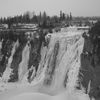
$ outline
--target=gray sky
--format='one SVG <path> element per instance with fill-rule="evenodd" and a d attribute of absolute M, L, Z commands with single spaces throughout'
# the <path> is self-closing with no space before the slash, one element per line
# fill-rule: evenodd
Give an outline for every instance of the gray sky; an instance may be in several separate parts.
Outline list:
<path fill-rule="evenodd" d="M 44 11 L 44 10 L 50 15 L 54 15 L 59 14 L 60 9 L 61 10 L 67 13 L 72 12 L 72 15 L 77 16 L 100 16 L 100 0 L 0 0 L 0 17 L 3 16 L 1 17 L 7 16 L 11 16 L 23 13 L 26 11 L 35 11 L 36 13 L 40 11 Z"/>

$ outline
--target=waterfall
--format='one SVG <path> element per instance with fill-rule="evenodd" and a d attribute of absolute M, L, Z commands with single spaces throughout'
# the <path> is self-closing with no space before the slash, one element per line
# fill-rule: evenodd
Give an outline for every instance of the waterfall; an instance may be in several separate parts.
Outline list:
<path fill-rule="evenodd" d="M 27 80 L 26 76 L 27 78 L 28 67 L 29 53 L 29 47 L 27 43 L 22 53 L 22 60 L 20 64 L 19 65 L 18 73 L 19 77 L 19 81 L 23 81 L 23 82 L 27 81 Z"/>
<path fill-rule="evenodd" d="M 19 45 L 18 39 L 14 44 L 13 42 L 13 47 L 11 52 L 11 56 L 9 57 L 6 69 L 3 74 L 2 79 L 5 83 L 6 82 L 10 79 L 10 75 L 12 74 L 12 70 L 11 67 L 10 69 L 13 58 L 13 56 L 16 50 L 16 49 Z"/>
<path fill-rule="evenodd" d="M 26 91 L 24 90 L 33 91 L 31 92 L 35 91 L 51 95 L 58 95 L 53 98 L 50 100 L 54 100 L 54 98 L 58 100 L 62 100 L 61 99 L 63 96 L 63 100 L 66 100 L 66 98 L 71 98 L 67 100 L 88 100 L 88 95 L 85 94 L 83 89 L 79 90 L 77 88 L 79 85 L 79 71 L 81 67 L 81 57 L 80 57 L 83 50 L 84 42 L 84 40 L 82 36 L 83 31 L 80 31 L 76 32 L 62 32 L 50 34 L 47 35 L 46 38 L 47 45 L 44 45 L 44 41 L 41 46 L 42 47 L 38 47 L 40 46 L 40 43 L 39 38 L 34 38 L 34 41 L 32 41 L 32 48 L 29 43 L 26 43 L 24 48 L 22 52 L 22 59 L 18 66 L 17 65 L 18 71 L 18 82 L 17 89 L 19 88 L 20 90 L 18 91 Z M 9 78 L 10 73 L 11 75 L 10 65 L 12 61 L 14 52 L 15 52 L 15 45 L 12 50 L 12 52 L 10 58 L 9 58 L 6 70 L 4 73 L 8 73 L 3 75 L 4 79 L 8 80 Z M 34 59 L 30 59 L 34 62 L 31 62 L 30 67 L 31 68 L 28 67 L 30 58 L 30 51 L 33 53 L 32 58 Z M 31 79 L 31 81 L 28 80 L 28 72 L 31 71 L 32 69 L 32 74 L 30 75 Z M 40 59 L 37 59 L 40 61 L 37 61 L 36 57 L 39 57 L 36 55 L 40 55 Z M 90 85 L 89 83 L 88 90 L 89 92 L 90 90 Z M 35 59 L 38 64 L 34 64 L 35 62 L 34 63 Z M 85 98 L 87 99 L 82 99 L 82 97 Z M 58 96 L 61 92 L 62 94 Z M 6 77 L 4 76 L 9 75 Z M 10 71 L 8 71 L 9 68 Z M 37 49 L 40 48 L 42 49 Z M 34 65 L 39 65 L 37 66 Z M 20 82 L 20 87 L 19 85 Z M 24 87 L 21 86 L 23 85 Z M 37 71 L 36 69 L 37 67 Z M 24 86 L 23 84 L 24 82 Z"/>
<path fill-rule="evenodd" d="M 0 51 L 2 48 L 2 39 L 0 42 Z"/>
<path fill-rule="evenodd" d="M 68 67 L 69 66 L 70 67 L 69 70 L 68 74 L 67 87 L 69 91 L 71 91 L 75 90 L 78 84 L 79 78 L 78 80 L 79 70 L 81 67 L 81 62 L 80 61 L 81 57 L 80 57 L 83 50 L 84 43 L 83 45 L 84 41 L 84 39 L 81 37 L 79 37 L 78 41 L 73 45 L 75 46 L 70 46 L 70 49 L 72 49 L 68 51 L 72 51 L 67 54 L 71 54 L 67 56 L 71 58 L 69 58 L 70 60 Z"/>
<path fill-rule="evenodd" d="M 82 32 L 76 33 L 73 32 L 73 35 L 69 33 L 59 33 L 50 35 L 49 39 L 50 41 L 48 45 L 48 47 L 42 47 L 41 50 L 41 59 L 35 79 L 33 80 L 31 84 L 35 85 L 36 84 L 43 84 L 41 85 L 40 86 L 40 91 L 48 92 L 48 90 L 50 94 L 55 93 L 66 90 L 66 89 L 71 92 L 73 92 L 79 84 L 78 85 L 79 77 L 78 79 L 79 72 L 80 66 L 81 68 L 80 56 L 83 50 L 84 43 L 84 39 L 82 37 Z"/>

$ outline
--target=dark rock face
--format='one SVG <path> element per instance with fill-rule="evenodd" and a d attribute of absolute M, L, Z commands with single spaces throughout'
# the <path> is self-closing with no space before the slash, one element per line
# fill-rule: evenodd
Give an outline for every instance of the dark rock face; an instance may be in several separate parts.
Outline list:
<path fill-rule="evenodd" d="M 2 58 L 0 60 L 0 71 L 1 75 L 2 75 L 6 67 L 7 61 L 8 63 L 8 58 L 9 58 L 11 54 L 12 44 L 13 42 L 10 40 L 7 39 L 3 40 L 2 44 L 1 55 L 0 56 L 2 56 Z"/>
<path fill-rule="evenodd" d="M 9 32 L 0 33 L 0 37 L 2 41 L 3 39 L 2 43 L 2 47 L 1 52 L 0 52 L 2 57 L 0 61 L 0 69 L 1 77 L 6 68 L 8 63 L 8 59 L 10 58 L 12 49 L 13 49 L 13 45 L 18 39 L 19 43 L 19 46 L 16 50 L 14 55 L 13 56 L 13 60 L 10 67 L 11 67 L 12 70 L 13 68 L 13 74 L 11 75 L 9 80 L 7 81 L 12 82 L 14 82 L 18 80 L 18 68 L 20 61 L 21 63 L 22 57 L 22 53 L 23 49 L 25 46 L 27 42 L 27 38 L 24 33 L 20 33 L 20 34 L 15 33 L 12 31 L 7 31 Z"/>
<path fill-rule="evenodd" d="M 22 54 L 23 50 L 27 44 L 29 46 L 30 50 L 28 65 L 28 69 L 32 68 L 33 67 L 34 67 L 36 71 L 37 71 L 39 63 L 41 59 L 40 50 L 41 52 L 41 47 L 45 42 L 45 35 L 44 35 L 41 33 L 36 33 L 30 40 L 28 37 L 24 32 L 20 32 L 18 33 L 11 31 L 7 31 L 9 32 L 1 32 L 0 35 L 0 41 L 2 41 L 2 47 L 0 51 L 0 76 L 1 78 L 7 66 L 9 58 L 10 58 L 12 52 L 11 52 L 14 46 L 14 45 L 18 40 L 19 44 L 15 51 L 14 56 L 13 54 L 13 59 L 11 63 L 10 67 L 12 70 L 12 74 L 10 76 L 10 80 L 9 78 L 8 82 L 14 82 L 18 81 L 19 77 L 18 79 L 18 73 L 19 65 L 22 61 L 23 60 L 22 58 Z M 29 74 L 28 78 L 30 81 L 30 78 L 32 74 L 33 71 L 31 69 L 28 74 Z"/>
<path fill-rule="evenodd" d="M 80 73 L 79 77 L 82 79 L 81 82 L 82 86 L 86 89 L 86 93 L 87 93 L 91 96 L 89 97 L 93 97 L 97 100 L 99 100 L 100 98 L 100 22 L 96 24 L 89 32 L 88 37 L 85 33 L 85 40 L 83 52 L 81 55 L 81 66 Z"/>
<path fill-rule="evenodd" d="M 6 67 L 6 65 L 8 63 L 8 60 L 11 54 L 11 50 L 12 50 L 13 44 L 16 41 L 16 39 L 18 37 L 14 36 L 14 34 L 12 32 L 8 32 L 8 33 L 0 33 L 0 41 L 2 41 L 2 47 L 0 51 L 0 56 L 1 56 L 1 59 L 0 59 L 0 74 L 2 76 L 3 73 Z M 11 34 L 10 33 L 11 33 Z M 10 35 L 9 35 L 10 34 Z M 16 37 L 16 38 L 15 37 Z"/>
<path fill-rule="evenodd" d="M 18 81 L 18 71 L 19 65 L 22 60 L 22 52 L 25 46 L 25 44 L 21 44 L 21 42 L 15 53 L 13 57 L 13 60 L 11 64 L 11 68 L 13 69 L 13 73 L 10 77 L 10 80 L 7 81 L 11 82 L 15 82 Z"/>
<path fill-rule="evenodd" d="M 37 70 L 39 65 L 40 59 L 41 61 L 41 57 L 40 53 L 42 44 L 44 44 L 45 38 L 45 36 L 41 36 L 42 32 L 41 34 L 37 34 L 40 36 L 38 38 L 34 37 L 34 39 L 30 41 L 30 48 L 31 46 L 30 50 L 29 61 L 28 65 L 28 69 L 32 68 L 33 66 L 37 72 Z M 33 69 L 29 71 L 29 74 L 28 79 L 31 80 L 31 74 L 32 76 Z"/>

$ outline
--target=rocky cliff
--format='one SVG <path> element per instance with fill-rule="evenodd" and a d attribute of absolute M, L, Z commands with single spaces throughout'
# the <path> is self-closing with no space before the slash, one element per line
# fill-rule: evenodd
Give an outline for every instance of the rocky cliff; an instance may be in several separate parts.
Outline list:
<path fill-rule="evenodd" d="M 99 100 L 100 98 L 100 23 L 98 22 L 89 32 L 88 34 L 83 34 L 84 39 L 85 39 L 83 51 L 81 55 L 81 62 L 80 75 L 79 75 L 81 80 L 81 84 L 82 84 L 86 91 L 86 93 L 90 95 L 90 97 L 94 97 L 97 100 Z"/>

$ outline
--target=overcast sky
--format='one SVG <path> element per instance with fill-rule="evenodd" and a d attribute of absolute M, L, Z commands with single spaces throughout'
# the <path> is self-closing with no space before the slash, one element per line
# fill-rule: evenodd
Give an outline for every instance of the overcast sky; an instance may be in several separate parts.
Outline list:
<path fill-rule="evenodd" d="M 9 16 L 18 15 L 25 12 L 26 11 L 35 11 L 36 13 L 40 11 L 45 11 L 50 15 L 60 14 L 59 13 L 60 9 L 61 10 L 65 12 L 66 13 L 72 12 L 72 15 L 77 16 L 100 16 L 100 0 L 0 0 L 0 17 Z"/>

